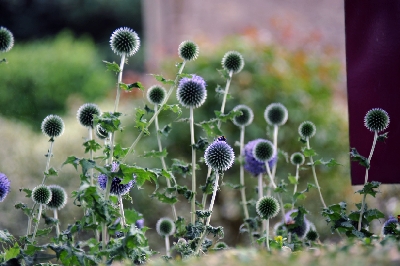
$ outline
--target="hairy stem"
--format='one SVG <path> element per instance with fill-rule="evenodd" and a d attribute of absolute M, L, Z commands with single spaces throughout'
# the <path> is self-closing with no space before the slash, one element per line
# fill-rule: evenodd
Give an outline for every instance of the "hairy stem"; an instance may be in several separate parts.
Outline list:
<path fill-rule="evenodd" d="M 166 255 L 169 257 L 170 257 L 170 245 L 169 236 L 166 236 L 164 237 L 165 239 Z"/>
<path fill-rule="evenodd" d="M 60 223 L 58 219 L 58 213 L 57 209 L 54 209 L 53 212 L 54 219 L 57 219 L 58 221 L 56 225 L 56 236 L 58 237 L 60 234 Z"/>
<path fill-rule="evenodd" d="M 39 223 L 40 221 L 43 205 L 41 204 L 39 204 L 39 208 L 38 212 L 37 221 L 35 225 L 31 241 L 34 242 L 35 237 L 37 232 Z"/>
<path fill-rule="evenodd" d="M 370 164 L 375 147 L 378 136 L 378 132 L 375 131 L 374 138 L 370 153 L 368 159 L 369 167 L 367 168 L 366 169 L 364 187 L 367 183 L 368 181 L 368 173 L 370 165 Z M 360 215 L 358 223 L 358 231 L 362 230 L 361 229 L 362 223 L 362 219 L 364 212 L 366 196 L 368 194 L 364 194 L 360 211 Z"/>
<path fill-rule="evenodd" d="M 54 140 L 52 139 L 50 139 L 50 147 L 46 156 L 47 156 L 47 161 L 45 170 L 44 175 L 43 182 L 42 180 L 42 185 L 44 185 L 47 178 L 47 177 L 46 173 L 48 172 L 50 165 L 50 161 L 52 156 L 52 152 L 54 144 Z"/>
<path fill-rule="evenodd" d="M 274 127 L 273 142 L 273 144 L 277 153 L 278 153 L 277 141 L 278 137 L 278 130 L 279 128 L 276 124 Z M 276 162 L 273 166 L 272 173 L 272 177 L 275 178 L 276 171 L 277 165 L 277 164 Z"/>
<path fill-rule="evenodd" d="M 154 114 L 147 124 L 146 129 L 150 126 L 155 119 L 156 115 L 157 117 L 161 111 L 164 107 L 166 103 L 171 95 L 174 89 L 175 88 L 179 78 L 179 76 L 182 72 L 186 63 L 186 61 L 184 61 L 181 66 L 179 70 L 175 79 L 174 85 L 172 85 L 167 93 L 167 94 L 159 109 Z M 132 144 L 128 150 L 127 155 L 131 153 L 134 149 L 139 141 L 143 136 L 144 135 L 144 131 L 141 131 L 140 133 Z M 126 161 L 127 156 L 124 156 L 126 157 L 122 159 L 122 163 Z"/>
<path fill-rule="evenodd" d="M 190 107 L 190 131 L 191 137 L 192 157 L 192 188 L 193 196 L 191 200 L 191 222 L 194 226 L 195 220 L 195 210 L 196 192 L 196 174 L 195 176 L 196 168 L 196 151 L 194 145 L 195 145 L 194 130 L 194 122 L 193 111 L 193 107 Z"/>
<path fill-rule="evenodd" d="M 316 185 L 319 193 L 320 199 L 325 209 L 327 207 L 325 203 L 321 192 L 321 189 L 319 185 L 316 173 L 314 163 L 312 156 L 310 156 L 310 162 L 314 179 Z M 307 143 L 307 148 L 310 149 L 309 138 L 306 139 Z"/>
<path fill-rule="evenodd" d="M 126 55 L 124 52 L 121 57 L 120 68 L 120 73 L 119 71 L 118 75 L 117 92 L 114 107 L 114 112 L 117 112 L 118 107 L 119 103 L 121 90 L 120 85 L 121 81 L 122 83 L 122 78 L 123 70 L 125 62 Z"/>
<path fill-rule="evenodd" d="M 159 129 L 158 116 L 156 116 L 154 121 L 155 121 L 156 134 L 159 150 L 161 153 L 163 149 L 162 148 L 161 137 L 160 139 Z M 171 205 L 174 218 L 174 220 L 177 220 L 177 213 L 176 209 L 175 204 L 173 204 Z M 160 157 L 161 162 L 164 170 L 167 171 L 167 168 L 166 163 L 164 157 Z M 168 189 L 172 187 L 169 178 L 166 178 L 167 185 Z M 157 103 L 154 108 L 155 112 L 157 112 L 158 108 Z"/>
<path fill-rule="evenodd" d="M 203 210 L 207 209 L 206 208 L 207 196 L 209 194 L 203 193 L 202 200 L 202 202 Z M 206 186 L 209 179 L 210 177 L 211 179 L 211 175 L 212 169 L 211 167 L 208 167 L 208 171 L 206 181 Z"/>
<path fill-rule="evenodd" d="M 241 198 L 244 212 L 245 218 L 246 219 L 250 218 L 249 217 L 248 209 L 247 206 L 247 202 L 246 198 L 245 187 L 244 172 L 243 161 L 240 165 L 240 182 L 241 188 L 240 190 L 241 194 Z M 240 128 L 240 155 L 243 156 L 244 138 L 245 132 L 245 128 L 246 127 L 242 126 Z"/>
<path fill-rule="evenodd" d="M 300 165 L 298 164 L 296 164 L 296 173 L 295 177 L 296 183 L 294 186 L 294 190 L 293 195 L 295 195 L 297 191 L 297 185 L 299 177 L 299 169 Z M 292 202 L 292 209 L 294 209 L 294 202 Z"/>
<path fill-rule="evenodd" d="M 220 114 L 224 114 L 225 107 L 227 96 L 229 90 L 230 84 L 232 79 L 233 71 L 229 71 L 229 76 L 227 80 L 224 92 L 223 99 L 220 112 L 222 113 Z M 220 128 L 221 124 L 221 120 L 219 120 L 218 123 L 218 128 Z"/>
<path fill-rule="evenodd" d="M 126 226 L 126 222 L 124 214 L 123 200 L 121 195 L 118 195 L 118 199 L 119 207 L 121 218 L 121 228 L 124 228 Z"/>

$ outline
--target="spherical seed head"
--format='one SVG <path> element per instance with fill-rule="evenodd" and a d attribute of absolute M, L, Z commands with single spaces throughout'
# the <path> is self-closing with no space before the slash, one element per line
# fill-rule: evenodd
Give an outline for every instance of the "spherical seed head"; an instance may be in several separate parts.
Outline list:
<path fill-rule="evenodd" d="M 303 154 L 299 152 L 296 152 L 292 154 L 290 158 L 290 162 L 294 165 L 303 165 L 305 161 L 305 158 Z"/>
<path fill-rule="evenodd" d="M 78 109 L 77 114 L 77 118 L 79 122 L 82 126 L 89 127 L 93 128 L 93 121 L 94 115 L 98 115 L 97 116 L 101 114 L 101 112 L 99 108 L 96 104 L 90 103 L 85 103 Z"/>
<path fill-rule="evenodd" d="M 288 117 L 288 111 L 285 106 L 280 103 L 273 103 L 269 105 L 268 105 L 264 113 L 264 117 L 266 121 L 269 125 L 276 126 L 280 126 L 284 125 L 287 121 Z"/>
<path fill-rule="evenodd" d="M 200 107 L 205 101 L 207 96 L 206 83 L 202 77 L 196 75 L 192 75 L 192 78 L 182 78 L 179 83 L 176 94 L 178 100 L 181 105 L 185 107 L 190 108 L 188 107 L 196 108 Z"/>
<path fill-rule="evenodd" d="M 172 219 L 165 217 L 163 218 L 162 218 L 157 221 L 156 228 L 157 233 L 161 236 L 169 236 L 174 234 L 176 228 L 175 225 L 174 221 Z"/>
<path fill-rule="evenodd" d="M 226 141 L 221 140 L 217 140 L 213 142 L 213 143 L 209 145 L 205 151 L 204 157 L 206 165 L 210 167 L 214 170 L 220 172 L 225 171 L 230 168 L 233 164 L 234 160 L 235 157 L 234 152 L 230 145 L 226 143 Z"/>
<path fill-rule="evenodd" d="M 178 50 L 179 57 L 186 61 L 196 60 L 199 53 L 199 47 L 193 42 L 188 40 L 183 42 L 179 45 Z"/>
<path fill-rule="evenodd" d="M 244 150 L 244 156 L 245 162 L 244 169 L 252 174 L 252 175 L 257 176 L 262 173 L 263 174 L 267 172 L 264 162 L 260 162 L 256 160 L 253 154 L 254 147 L 260 142 L 265 140 L 263 139 L 257 139 L 255 140 L 250 141 L 245 145 Z M 273 165 L 277 162 L 277 156 L 276 154 L 273 158 L 268 161 L 269 166 L 272 170 Z"/>
<path fill-rule="evenodd" d="M 0 173 L 0 202 L 4 201 L 5 197 L 6 197 L 10 190 L 10 182 L 8 178 L 4 173 Z"/>
<path fill-rule="evenodd" d="M 316 241 L 319 237 L 319 235 L 317 231 L 313 230 L 310 230 L 306 233 L 305 238 L 309 241 Z"/>
<path fill-rule="evenodd" d="M 59 210 L 63 208 L 66 205 L 68 196 L 67 196 L 65 189 L 57 185 L 51 185 L 47 186 L 49 187 L 52 193 L 52 195 L 51 199 L 49 203 L 47 203 L 47 207 L 52 210 Z"/>
<path fill-rule="evenodd" d="M 140 39 L 136 32 L 131 29 L 126 27 L 122 27 L 114 31 L 111 36 L 110 41 L 110 46 L 114 53 L 121 56 L 124 54 L 128 57 L 132 56 L 133 55 L 139 50 L 140 44 Z"/>
<path fill-rule="evenodd" d="M 99 125 L 97 125 L 96 128 L 96 136 L 99 138 L 104 140 L 104 139 L 108 138 L 108 133 L 104 128 Z"/>
<path fill-rule="evenodd" d="M 130 181 L 126 184 L 120 184 L 122 180 L 118 177 L 114 177 L 112 181 L 111 186 L 110 192 L 111 194 L 119 196 L 120 195 L 124 195 L 129 192 L 131 188 L 133 188 L 136 183 L 136 177 L 134 174 L 133 177 L 134 179 Z M 104 190 L 106 189 L 107 181 L 108 180 L 107 175 L 101 173 L 98 177 L 98 183 L 100 188 Z M 111 172 L 115 172 L 114 173 L 119 171 L 119 163 L 115 162 L 113 162 L 111 166 Z"/>
<path fill-rule="evenodd" d="M 291 234 L 296 234 L 299 238 L 303 238 L 305 235 L 310 229 L 310 222 L 304 217 L 303 223 L 302 224 L 295 227 L 290 226 L 289 228 L 288 226 L 288 232 L 293 233 Z M 290 225 L 295 224 L 295 221 L 291 216 L 295 211 L 297 214 L 298 210 L 296 209 L 290 211 L 285 214 L 285 224 L 286 226 Z"/>
<path fill-rule="evenodd" d="M 13 47 L 14 43 L 14 39 L 13 35 L 8 29 L 4 27 L 0 27 L 0 52 L 8 52 Z"/>
<path fill-rule="evenodd" d="M 222 66 L 226 71 L 236 73 L 240 72 L 243 68 L 244 66 L 244 60 L 242 56 L 239 52 L 235 51 L 228 51 L 224 56 L 222 60 Z"/>
<path fill-rule="evenodd" d="M 280 209 L 280 207 L 278 201 L 274 198 L 269 196 L 265 196 L 257 201 L 256 205 L 256 209 L 257 213 L 261 218 L 266 220 L 275 217 L 278 213 Z"/>
<path fill-rule="evenodd" d="M 264 162 L 264 163 L 272 159 L 276 153 L 275 147 L 274 146 L 271 142 L 267 140 L 263 140 L 263 141 L 258 142 L 255 146 L 253 150 L 253 154 L 254 158 L 260 162 Z"/>
<path fill-rule="evenodd" d="M 395 231 L 393 229 L 393 225 L 396 225 L 394 226 L 395 228 L 397 227 L 399 223 L 397 218 L 391 217 L 386 221 L 385 222 L 382 227 L 382 234 L 386 236 L 387 235 L 394 235 L 395 233 Z"/>
<path fill-rule="evenodd" d="M 232 121 L 237 126 L 246 126 L 250 125 L 253 121 L 254 116 L 253 112 L 251 108 L 245 105 L 238 105 L 232 110 L 237 111 L 241 111 L 242 113 L 243 114 L 234 117 Z"/>
<path fill-rule="evenodd" d="M 32 190 L 32 199 L 35 203 L 39 204 L 43 204 L 45 205 L 49 203 L 52 197 L 52 193 L 49 187 L 48 187 L 44 185 L 39 185 Z"/>
<path fill-rule="evenodd" d="M 380 108 L 374 108 L 370 110 L 369 110 L 366 115 L 364 119 L 364 123 L 368 130 L 372 131 L 373 132 L 379 132 L 385 130 L 388 126 L 390 122 L 390 119 L 388 113 L 384 110 Z"/>
<path fill-rule="evenodd" d="M 315 124 L 310 121 L 305 121 L 301 123 L 298 129 L 299 135 L 302 137 L 300 138 L 306 139 L 310 138 L 314 136 L 316 132 L 316 128 Z"/>
<path fill-rule="evenodd" d="M 147 98 L 149 102 L 155 105 L 157 105 L 161 104 L 164 100 L 166 96 L 166 91 L 164 87 L 157 85 L 153 85 L 155 86 L 150 87 L 147 92 Z"/>
<path fill-rule="evenodd" d="M 54 115 L 48 115 L 42 122 L 41 127 L 42 133 L 52 138 L 57 137 L 62 135 L 64 131 L 64 123 L 60 116 Z"/>

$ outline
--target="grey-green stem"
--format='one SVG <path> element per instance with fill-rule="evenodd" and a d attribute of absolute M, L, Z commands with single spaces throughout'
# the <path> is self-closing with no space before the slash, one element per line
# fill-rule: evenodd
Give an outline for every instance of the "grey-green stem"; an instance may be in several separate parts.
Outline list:
<path fill-rule="evenodd" d="M 279 128 L 276 124 L 274 127 L 273 142 L 273 144 L 277 153 L 278 153 L 277 138 L 278 140 L 278 130 Z M 276 171 L 277 165 L 277 164 L 276 162 L 273 166 L 272 173 L 272 177 L 275 178 Z"/>
<path fill-rule="evenodd" d="M 125 61 L 126 56 L 124 52 L 121 57 L 120 68 L 120 73 L 119 71 L 118 76 L 117 91 L 114 108 L 114 112 L 117 112 L 118 107 L 119 103 L 121 90 L 120 85 L 120 84 L 122 81 L 122 77 Z"/>
<path fill-rule="evenodd" d="M 233 71 L 229 71 L 229 76 L 227 80 L 224 92 L 223 99 L 220 111 L 222 115 L 223 114 L 224 114 L 225 107 L 227 96 L 230 86 L 231 81 L 232 79 Z M 218 128 L 220 128 L 221 124 L 221 120 L 219 120 L 218 123 Z"/>
<path fill-rule="evenodd" d="M 159 109 L 154 114 L 147 124 L 146 129 L 148 129 L 148 128 L 159 114 L 164 107 L 166 103 L 171 95 L 174 89 L 175 88 L 179 78 L 180 73 L 181 74 L 186 63 L 186 61 L 184 61 L 181 66 L 177 74 L 176 78 L 174 82 L 174 85 L 172 85 L 167 93 L 167 94 Z M 144 131 L 142 130 L 130 147 L 128 150 L 127 155 L 129 155 L 134 149 L 139 141 L 143 136 L 144 135 Z M 125 158 L 123 158 L 122 162 L 126 162 L 125 161 L 127 157 L 126 155 Z"/>
<path fill-rule="evenodd" d="M 31 241 L 34 242 L 35 237 L 37 232 L 39 223 L 40 221 L 43 205 L 41 204 L 39 204 L 39 208 L 38 212 L 37 221 L 35 225 Z"/>
<path fill-rule="evenodd" d="M 247 205 L 247 200 L 246 198 L 245 187 L 244 172 L 243 161 L 240 165 L 240 180 L 241 190 L 240 188 L 242 202 L 245 218 L 246 219 L 250 218 L 249 217 L 249 215 Z M 245 132 L 245 128 L 246 127 L 242 126 L 240 128 L 240 155 L 243 156 L 244 138 Z"/>
<path fill-rule="evenodd" d="M 316 185 L 318 190 L 321 201 L 325 209 L 327 207 L 325 203 L 322 195 L 320 186 L 319 185 L 316 173 L 314 163 L 312 156 L 310 156 L 310 162 L 314 179 Z M 306 140 L 307 142 L 307 149 L 310 149 L 309 139 L 308 136 Z"/>
<path fill-rule="evenodd" d="M 194 124 L 193 107 L 190 107 L 190 131 L 191 137 L 192 157 L 192 191 L 193 195 L 191 201 L 191 222 L 194 226 L 195 220 L 195 211 L 196 191 L 196 174 L 195 176 L 196 168 L 196 151 L 194 145 L 195 145 L 194 130 Z"/>
<path fill-rule="evenodd" d="M 52 152 L 54 145 L 54 139 L 51 139 L 50 142 L 50 147 L 47 154 L 47 161 L 45 170 L 44 175 L 43 182 L 42 180 L 42 185 L 44 185 L 47 178 L 46 172 L 47 173 L 50 167 L 50 161 L 52 156 Z"/>
<path fill-rule="evenodd" d="M 367 168 L 366 169 L 364 186 L 367 184 L 368 180 L 368 173 L 372 157 L 376 144 L 376 143 L 378 136 L 378 132 L 375 131 L 374 136 L 374 138 L 370 153 L 368 159 L 369 167 Z M 360 215 L 358 223 L 358 231 L 362 230 L 361 229 L 362 222 L 362 218 L 364 213 L 365 204 L 366 196 L 368 194 L 364 194 L 363 197 L 360 211 Z"/>
<path fill-rule="evenodd" d="M 296 184 L 294 186 L 294 190 L 293 195 L 295 195 L 297 191 L 297 185 L 299 178 L 299 169 L 300 165 L 298 164 L 296 164 L 296 174 L 295 178 Z M 294 209 L 294 201 L 292 204 L 292 209 Z"/>
<path fill-rule="evenodd" d="M 56 226 L 56 236 L 58 237 L 60 234 L 60 223 L 58 219 L 58 213 L 57 209 L 54 209 L 53 212 L 54 219 L 58 220 Z"/>

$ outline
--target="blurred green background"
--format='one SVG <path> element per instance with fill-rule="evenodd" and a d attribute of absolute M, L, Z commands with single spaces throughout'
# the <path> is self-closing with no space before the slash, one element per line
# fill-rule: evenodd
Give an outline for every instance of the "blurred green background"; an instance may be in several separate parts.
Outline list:
<path fill-rule="evenodd" d="M 103 111 L 111 111 L 114 102 L 116 75 L 106 71 L 102 60 L 119 62 L 119 58 L 111 52 L 108 43 L 112 31 L 122 26 L 132 27 L 142 37 L 143 31 L 140 1 L 97 1 L 94 6 L 85 1 L 68 0 L 55 3 L 29 4 L 33 1 L 1 1 L 0 6 L 0 25 L 5 26 L 13 32 L 16 40 L 14 49 L 0 56 L 7 58 L 8 64 L 0 64 L 0 141 L 0 171 L 5 173 L 11 180 L 12 190 L 4 202 L 0 203 L 0 229 L 8 229 L 15 235 L 25 234 L 27 218 L 12 206 L 18 201 L 32 203 L 18 189 L 22 187 L 34 188 L 41 181 L 45 165 L 45 154 L 48 148 L 48 140 L 40 132 L 41 120 L 50 113 L 62 116 L 67 126 L 63 136 L 56 140 L 51 165 L 59 171 L 59 176 L 48 181 L 64 186 L 70 194 L 79 184 L 79 174 L 70 166 L 60 167 L 67 157 L 72 155 L 84 157 L 82 144 L 87 134 L 86 129 L 81 127 L 75 117 L 78 107 L 85 102 L 96 102 Z M 329 159 L 334 157 L 341 165 L 333 168 L 317 167 L 317 173 L 326 203 L 333 204 L 345 200 L 351 210 L 358 199 L 350 185 L 346 99 L 338 97 L 337 92 L 344 87 L 344 65 L 329 48 L 317 53 L 305 48 L 288 49 L 278 43 L 264 43 L 257 34 L 227 37 L 217 45 L 212 45 L 203 40 L 199 41 L 200 55 L 196 61 L 188 63 L 185 72 L 203 76 L 207 83 L 208 95 L 206 104 L 195 110 L 195 121 L 199 122 L 213 118 L 215 110 L 220 110 L 221 100 L 214 91 L 218 84 L 224 88 L 225 82 L 218 72 L 223 55 L 230 50 L 236 50 L 242 53 L 246 63 L 243 71 L 233 77 L 230 90 L 232 99 L 227 102 L 226 112 L 239 104 L 246 104 L 253 109 L 255 116 L 253 124 L 246 128 L 246 142 L 258 138 L 271 138 L 272 132 L 262 117 L 266 106 L 274 102 L 282 102 L 289 111 L 289 120 L 279 131 L 279 147 L 289 155 L 301 149 L 302 145 L 298 140 L 297 127 L 305 120 L 313 121 L 317 127 L 317 134 L 310 142 L 318 154 L 317 158 Z M 232 246 L 248 244 L 248 237 L 238 233 L 243 217 L 239 192 L 223 185 L 218 195 L 212 222 L 214 226 L 222 225 L 225 229 L 225 242 Z M 169 111 L 160 116 L 160 127 L 171 123 L 173 128 L 168 138 L 161 139 L 169 154 L 166 162 L 171 166 L 171 158 L 178 158 L 189 163 L 191 156 L 189 124 L 175 122 L 177 116 Z M 169 207 L 148 197 L 155 189 L 154 184 L 148 183 L 140 190 L 135 188 L 131 192 L 133 204 L 126 202 L 125 207 L 132 207 L 144 214 L 146 227 L 154 228 L 157 220 L 163 216 L 172 216 Z M 127 115 L 122 118 L 126 130 L 118 134 L 118 141 L 128 147 L 138 134 L 133 125 L 135 107 L 144 107 L 147 103 L 144 92 L 135 91 L 131 93 L 123 93 L 120 110 Z M 305 200 L 298 202 L 310 211 L 308 218 L 317 226 L 323 240 L 335 238 L 319 213 L 322 207 L 316 190 L 310 190 Z M 124 73 L 124 82 L 143 81 L 146 88 L 156 83 L 144 72 L 144 51 L 147 43 L 144 39 L 139 53 L 129 60 Z M 144 167 L 161 167 L 158 160 L 138 157 L 145 151 L 157 149 L 153 126 L 152 135 L 142 139 L 134 156 L 130 156 L 128 162 L 135 162 Z M 370 205 L 375 205 L 388 215 L 396 210 L 396 189 L 384 187 L 378 201 L 371 200 Z M 81 217 L 83 212 L 70 201 L 68 205 L 60 214 L 63 228 Z M 181 60 L 176 56 L 164 58 L 159 70 L 166 78 L 173 78 L 176 71 L 175 64 Z M 237 154 L 240 148 L 233 144 L 239 140 L 239 131 L 230 121 L 222 125 L 222 130 Z M 278 163 L 277 178 L 287 181 L 288 173 L 294 174 L 296 169 L 281 156 Z M 163 243 L 152 229 L 147 232 L 151 248 L 161 251 Z M 224 175 L 224 182 L 239 183 L 238 163 Z M 247 199 L 255 198 L 256 179 L 246 174 Z M 181 196 L 177 205 L 179 215 L 189 218 L 189 203 Z M 300 172 L 300 189 L 305 189 L 307 182 L 314 183 L 309 169 Z M 201 170 L 197 173 L 199 186 L 205 183 L 206 169 L 205 163 L 199 163 Z M 190 185 L 190 178 L 177 176 L 179 185 Z M 196 127 L 196 138 L 207 136 L 200 128 Z M 188 117 L 188 111 L 183 108 L 182 118 Z M 174 93 L 170 103 L 176 103 Z M 165 180 L 160 180 L 161 186 L 165 186 Z M 254 215 L 254 208 L 250 206 L 250 211 Z M 294 187 L 288 186 L 289 194 Z"/>

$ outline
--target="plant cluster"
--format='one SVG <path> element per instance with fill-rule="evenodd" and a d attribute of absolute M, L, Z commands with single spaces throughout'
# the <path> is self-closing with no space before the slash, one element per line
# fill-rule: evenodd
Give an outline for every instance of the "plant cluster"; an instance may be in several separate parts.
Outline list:
<path fill-rule="evenodd" d="M 55 140 L 63 135 L 65 124 L 59 115 L 48 115 L 43 121 L 41 127 L 43 134 L 50 137 L 42 183 L 33 188 L 22 189 L 31 200 L 31 204 L 18 203 L 14 206 L 28 216 L 27 233 L 18 239 L 4 230 L 0 230 L 0 241 L 5 249 L 0 255 L 0 262 L 30 265 L 45 262 L 53 259 L 65 265 L 96 265 L 102 263 L 110 265 L 115 261 L 125 260 L 135 264 L 144 264 L 155 252 L 149 246 L 145 233 L 149 228 L 145 226 L 144 217 L 134 209 L 124 208 L 124 200 L 130 200 L 129 191 L 135 187 L 141 188 L 147 181 L 156 184 L 156 189 L 150 196 L 171 207 L 171 217 L 161 217 L 154 228 L 165 241 L 165 260 L 170 260 L 179 255 L 183 260 L 209 252 L 229 249 L 228 245 L 220 240 L 224 238 L 224 228 L 211 223 L 216 197 L 226 171 L 230 170 L 235 161 L 239 164 L 240 184 L 236 186 L 240 191 L 244 216 L 243 223 L 238 231 L 248 234 L 251 245 L 261 249 L 291 252 L 321 246 L 316 226 L 306 217 L 308 211 L 301 203 L 311 188 L 317 190 L 323 209 L 322 214 L 331 225 L 332 232 L 352 238 L 373 240 L 377 238 L 369 229 L 371 221 L 385 217 L 379 210 L 369 209 L 365 202 L 366 195 L 376 196 L 380 183 L 373 181 L 368 183 L 368 171 L 376 142 L 387 139 L 387 133 L 379 134 L 388 127 L 390 120 L 388 114 L 380 108 L 370 109 L 365 118 L 365 126 L 375 134 L 369 158 L 363 157 L 353 148 L 350 154 L 352 159 L 366 167 L 365 187 L 357 192 L 364 196 L 362 202 L 356 205 L 358 210 L 347 213 L 347 204 L 343 202 L 327 206 L 318 182 L 316 167 L 323 166 L 332 167 L 338 165 L 335 158 L 325 162 L 322 158 L 314 160 L 317 154 L 311 147 L 310 141 L 317 133 L 317 126 L 312 121 L 305 121 L 298 125 L 298 151 L 290 156 L 279 147 L 279 129 L 285 126 L 290 116 L 284 104 L 278 102 L 267 104 L 264 113 L 265 122 L 273 131 L 271 139 L 258 138 L 245 143 L 245 129 L 254 121 L 254 113 L 248 105 L 240 104 L 229 111 L 225 111 L 233 75 L 239 73 L 244 67 L 246 61 L 238 51 L 229 51 L 222 58 L 220 72 L 226 82 L 224 89 L 216 88 L 222 96 L 221 108 L 214 112 L 215 116 L 201 122 L 195 122 L 195 111 L 207 101 L 208 92 L 206 79 L 196 74 L 184 73 L 185 65 L 199 57 L 199 48 L 193 41 L 183 41 L 178 48 L 178 55 L 183 61 L 177 64 L 177 72 L 174 80 L 158 75 L 152 75 L 159 83 L 148 88 L 146 96 L 150 106 L 136 107 L 134 119 L 138 134 L 129 147 L 124 147 L 116 141 L 124 129 L 121 119 L 125 114 L 118 112 L 121 93 L 146 89 L 140 82 L 126 84 L 122 82 L 123 71 L 129 57 L 133 56 L 140 49 L 140 38 L 131 28 L 119 28 L 112 33 L 110 40 L 111 49 L 121 57 L 120 64 L 104 61 L 107 69 L 117 75 L 116 97 L 113 111 L 102 112 L 95 103 L 85 103 L 77 111 L 77 122 L 87 129 L 88 134 L 83 144 L 86 157 L 68 156 L 63 165 L 72 165 L 80 174 L 80 184 L 69 199 L 64 189 L 57 184 L 47 185 L 47 181 L 60 174 L 51 165 L 51 159 L 54 155 Z M 176 158 L 172 158 L 173 164 L 168 166 L 166 160 L 168 153 L 162 142 L 162 137 L 168 137 L 171 131 L 171 124 L 160 129 L 159 118 L 160 112 L 174 112 L 177 116 L 177 122 L 189 123 L 190 139 L 186 144 L 191 150 L 191 162 Z M 154 123 L 158 150 L 145 152 L 143 157 L 160 159 L 160 168 L 150 168 L 145 165 L 138 165 L 131 159 L 143 137 L 150 135 L 149 127 Z M 66 226 L 59 221 L 58 215 L 68 200 L 82 209 L 80 220 Z M 235 154 L 231 141 L 224 136 L 223 123 L 231 122 L 240 130 L 239 153 Z M 257 199 L 250 199 L 246 197 L 245 170 L 258 179 Z M 382 234 L 386 238 L 400 238 L 397 219 L 391 218 L 383 225 Z M 0 173 L 0 201 L 4 200 L 10 190 L 10 182 L 6 174 Z M 300 170 L 311 172 L 314 182 L 306 184 L 305 190 L 297 191 L 300 184 Z M 175 205 L 180 197 L 190 202 L 190 213 L 181 213 Z M 208 168 L 205 184 L 199 187 L 196 173 L 201 165 Z M 295 167 L 295 177 L 288 173 L 288 179 L 277 175 L 278 166 L 285 169 Z M 179 185 L 180 179 L 186 176 L 191 178 L 191 187 Z M 174 92 L 179 104 L 168 104 L 169 99 Z M 282 216 L 280 220 L 270 229 L 270 221 L 278 215 Z M 183 106 L 189 110 L 189 118 L 181 118 Z M 195 126 L 202 129 L 203 136 L 195 137 Z M 255 209 L 256 216 L 250 217 L 249 208 Z M 167 187 L 159 186 L 164 178 Z M 170 237 L 175 239 L 171 248 Z M 47 243 L 40 245 L 39 238 Z M 48 211 L 52 211 L 52 217 L 48 216 Z M 50 237 L 54 227 L 55 235 Z M 44 221 L 45 227 L 39 225 Z"/>

